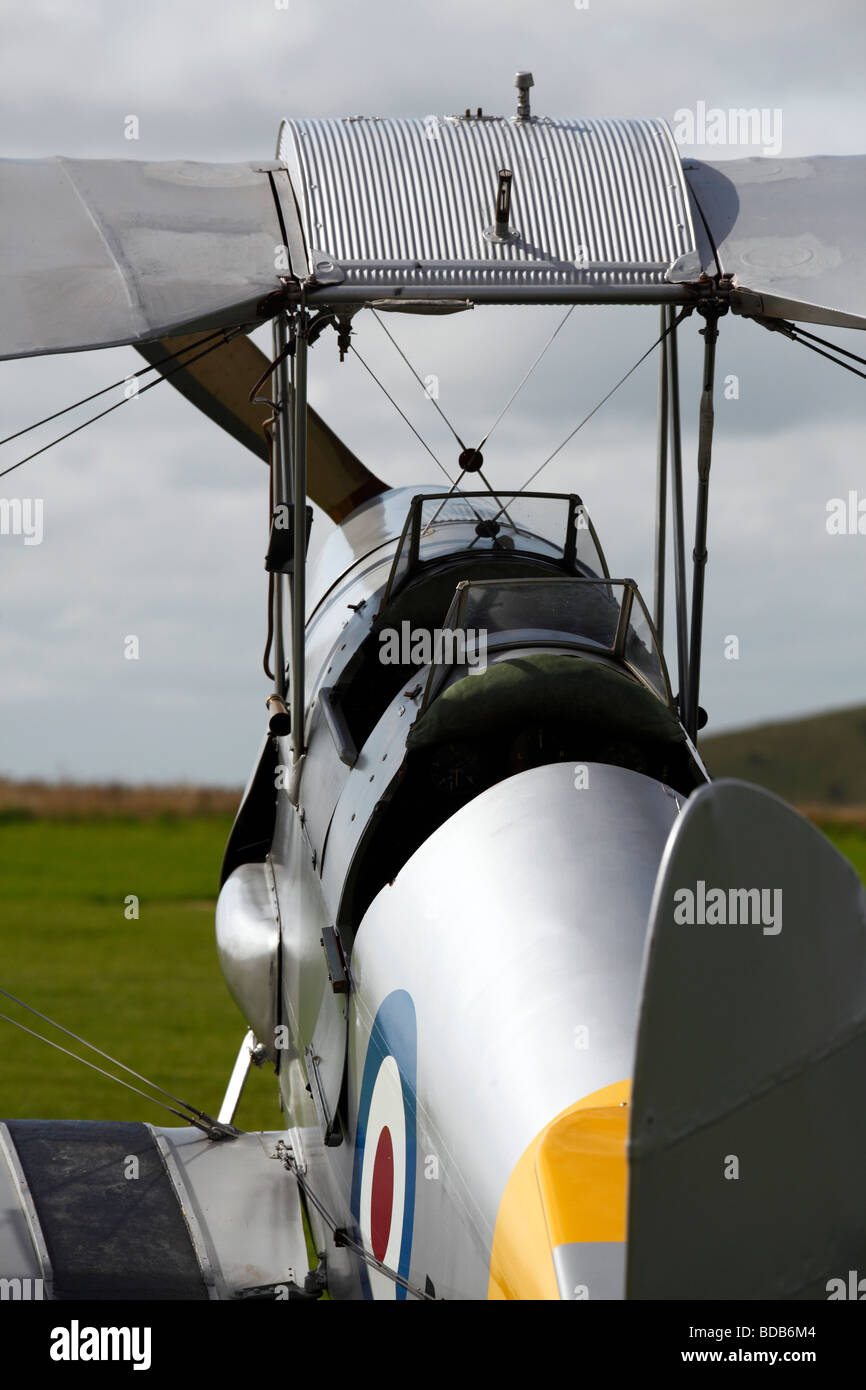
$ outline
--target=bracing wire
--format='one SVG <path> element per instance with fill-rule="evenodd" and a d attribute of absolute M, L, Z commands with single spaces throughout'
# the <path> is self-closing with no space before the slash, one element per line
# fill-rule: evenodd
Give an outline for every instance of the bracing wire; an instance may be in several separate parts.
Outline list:
<path fill-rule="evenodd" d="M 375 374 L 372 369 L 358 351 L 354 344 L 350 343 L 350 349 L 358 359 L 362 365 L 382 391 L 423 447 L 448 479 L 452 486 L 456 485 L 455 481 L 430 447 L 390 394 L 385 386 Z"/>
<path fill-rule="evenodd" d="M 418 383 L 423 389 L 458 444 L 462 451 L 467 447 L 440 406 L 436 397 L 428 394 L 425 384 L 402 349 L 377 312 L 372 310 L 373 315 Z"/>
<path fill-rule="evenodd" d="M 541 472 L 562 450 L 627 380 L 668 335 L 691 311 L 691 306 L 687 306 L 675 319 L 655 340 L 650 346 L 615 384 L 580 421 L 529 477 L 519 491 L 524 491 L 538 476 Z"/>
<path fill-rule="evenodd" d="M 0 1019 L 9 1023 L 31 1036 L 43 1042 L 154 1104 L 159 1106 L 182 1120 L 208 1132 L 206 1126 L 201 1122 L 150 1095 L 93 1063 L 88 1061 L 77 1054 L 5 1014 L 0 1013 Z"/>
<path fill-rule="evenodd" d="M 218 337 L 222 339 L 224 331 L 220 329 L 191 344 L 137 371 L 114 382 L 87 396 L 0 440 L 0 447 L 76 409 L 125 384 L 130 380 L 144 376 L 181 356 L 184 352 L 191 352 Z"/>
<path fill-rule="evenodd" d="M 567 321 L 576 306 L 572 305 L 561 319 L 538 354 L 509 398 L 495 421 L 481 441 L 474 452 L 479 453 L 486 443 L 532 374 Z M 500 509 L 496 514 L 496 518 L 504 512 L 508 515 L 506 506 L 501 503 L 501 499 L 494 493 L 492 488 L 481 470 L 479 469 L 480 475 L 488 491 L 497 503 L 499 503 Z M 428 524 L 426 530 L 429 531 L 447 502 L 447 498 L 442 502 L 431 520 Z M 462 470 L 456 482 L 450 491 L 453 492 L 454 488 L 461 480 L 466 470 Z M 464 445 L 446 419 L 446 423 L 448 424 L 463 449 Z M 404 357 L 417 380 L 420 380 L 408 360 Z M 399 346 L 392 337 L 395 346 L 399 352 Z M 387 336 L 391 337 L 390 332 Z"/>
<path fill-rule="evenodd" d="M 859 355 L 807 331 L 798 325 L 785 321 L 774 321 L 761 318 L 757 320 L 768 330 L 778 332 L 793 342 L 810 350 L 857 376 L 866 379 L 866 373 L 833 355 L 839 353 L 866 367 L 866 358 Z M 832 352 L 823 351 L 824 348 L 831 348 Z M 822 344 L 823 348 L 814 346 L 818 343 Z"/>
<path fill-rule="evenodd" d="M 285 1165 L 294 1176 L 302 1193 L 319 1214 L 334 1236 L 336 1244 L 350 1249 L 366 1264 L 422 1301 L 437 1301 L 433 1295 L 411 1283 L 398 1273 L 371 1254 L 342 1228 L 313 1191 L 301 1172 L 293 1154 L 284 1148 L 281 1155 Z"/>
<path fill-rule="evenodd" d="M 836 352 L 848 357 L 866 367 L 866 357 L 862 356 L 844 348 L 806 330 L 801 326 L 796 326 L 795 330 L 798 335 L 803 338 L 810 339 L 832 349 Z"/>
<path fill-rule="evenodd" d="M 642 363 L 665 339 L 692 310 L 692 306 L 686 306 L 629 369 L 539 466 L 524 483 L 516 496 L 524 492 L 541 472 L 614 394 L 637 369 Z M 503 505 L 491 520 L 496 520 L 505 509 Z"/>
<path fill-rule="evenodd" d="M 497 418 L 477 447 L 478 453 L 484 447 L 508 410 L 545 355 L 573 312 L 576 306 L 572 304 L 559 322 L 504 406 Z"/>
<path fill-rule="evenodd" d="M 122 399 L 43 446 L 0 472 L 0 479 L 124 405 L 129 401 L 141 396 L 179 371 L 185 369 L 231 341 L 234 337 L 243 332 L 242 327 L 222 334 L 218 340 L 184 361 L 176 363 L 173 369 L 164 372 L 133 395 Z"/>
<path fill-rule="evenodd" d="M 0 986 L 0 994 L 43 1021 L 151 1088 L 183 1108 L 186 1113 L 181 1112 L 98 1066 L 94 1063 L 7 1015 L 0 1012 L 0 1019 L 7 1022 L 139 1095 L 208 1133 L 221 1133 L 227 1136 L 237 1132 L 233 1127 L 222 1125 L 205 1112 L 169 1092 L 120 1061 Z"/>

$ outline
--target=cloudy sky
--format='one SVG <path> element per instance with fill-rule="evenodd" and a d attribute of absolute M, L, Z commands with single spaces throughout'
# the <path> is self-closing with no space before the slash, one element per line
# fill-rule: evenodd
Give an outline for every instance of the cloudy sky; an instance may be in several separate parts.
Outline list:
<path fill-rule="evenodd" d="M 533 108 L 538 114 L 667 117 L 698 105 L 781 111 L 783 155 L 866 153 L 862 73 L 866 15 L 859 0 L 796 8 L 779 0 L 729 0 L 722 8 L 683 0 L 592 0 L 580 8 L 569 0 L 287 0 L 149 0 L 147 6 L 125 0 L 32 0 L 3 16 L 0 97 L 1 154 L 225 161 L 270 158 L 283 115 L 426 114 L 473 108 L 511 112 L 515 69 L 534 71 Z M 229 783 L 244 782 L 264 730 L 266 478 L 263 466 L 164 385 L 4 479 L 5 496 L 43 499 L 44 539 L 37 547 L 0 535 L 0 775 Z M 866 489 L 863 443 L 865 383 L 753 324 L 729 318 L 721 322 L 718 377 L 737 376 L 739 398 L 719 396 L 710 519 L 703 690 L 712 730 L 866 701 L 862 605 L 866 536 L 830 536 L 825 526 L 828 500 Z M 633 575 L 651 600 L 656 368 L 649 360 L 541 477 L 538 486 L 582 493 L 615 573 Z M 518 486 L 657 335 L 657 310 L 579 308 L 495 436 L 484 470 L 499 487 Z M 441 321 L 389 320 L 422 376 L 439 376 L 441 404 L 462 434 L 482 436 L 563 311 L 487 309 Z M 324 336 L 311 357 L 311 400 L 378 474 L 395 483 L 432 481 L 430 460 L 353 360 L 339 366 L 331 338 Z M 141 367 L 132 349 L 0 364 L 0 432 L 3 436 Z M 454 463 L 450 438 L 375 323 L 358 323 L 358 345 L 447 464 Z M 689 320 L 681 337 L 685 456 L 691 483 L 700 368 L 696 322 Z M 0 450 L 1 468 L 60 432 L 56 425 Z M 715 159 L 756 152 L 683 145 L 683 153 Z M 864 339 L 832 330 L 834 340 L 863 352 Z M 140 660 L 123 659 L 128 634 L 139 638 Z M 139 141 L 124 138 L 125 119 L 139 117 Z M 739 637 L 739 661 L 725 659 L 725 639 Z"/>

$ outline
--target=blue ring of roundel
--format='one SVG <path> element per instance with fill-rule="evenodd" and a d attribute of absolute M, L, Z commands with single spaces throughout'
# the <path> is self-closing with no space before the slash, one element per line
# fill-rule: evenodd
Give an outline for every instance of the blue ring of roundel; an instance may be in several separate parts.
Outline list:
<path fill-rule="evenodd" d="M 411 997 L 405 990 L 397 990 L 388 995 L 379 1008 L 372 1027 L 363 1071 L 355 1146 L 351 1198 L 351 1210 L 358 1230 L 360 1226 L 360 1194 L 369 1112 L 374 1086 L 383 1063 L 388 1056 L 393 1056 L 400 1074 L 406 1136 L 404 1208 L 398 1272 L 402 1278 L 408 1279 L 412 1244 L 416 1174 L 416 1117 L 415 1094 L 417 1058 L 417 1034 L 415 1008 Z M 361 1280 L 365 1297 L 372 1298 L 372 1292 L 366 1270 L 362 1263 Z M 396 1291 L 397 1300 L 406 1300 L 406 1289 L 398 1285 Z"/>

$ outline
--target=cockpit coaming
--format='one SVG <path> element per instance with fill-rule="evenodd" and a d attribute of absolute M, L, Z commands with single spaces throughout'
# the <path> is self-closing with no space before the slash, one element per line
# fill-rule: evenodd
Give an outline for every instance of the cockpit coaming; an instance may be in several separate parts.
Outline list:
<path fill-rule="evenodd" d="M 357 836 L 339 910 L 340 929 L 350 937 L 372 898 L 435 829 L 480 792 L 514 774 L 549 763 L 572 762 L 577 786 L 586 763 L 609 763 L 633 769 L 686 794 L 705 779 L 681 725 L 653 625 L 634 581 L 612 579 L 586 508 L 576 495 L 487 493 L 421 494 L 413 498 L 386 573 L 380 550 L 369 596 L 349 605 L 353 614 L 323 664 L 315 684 L 310 739 L 327 728 L 344 769 L 365 770 L 378 724 L 404 709 L 403 761 L 377 795 L 368 817 L 358 806 Z M 318 613 L 339 598 L 342 611 L 349 592 L 341 581 L 325 596 Z M 314 823 L 325 809 L 313 789 L 306 800 Z M 330 819 L 342 790 L 331 801 L 320 857 L 326 858 Z M 366 630 L 352 641 L 349 634 L 363 616 Z M 369 551 L 356 565 L 369 569 Z M 380 780 L 371 760 L 368 779 Z"/>

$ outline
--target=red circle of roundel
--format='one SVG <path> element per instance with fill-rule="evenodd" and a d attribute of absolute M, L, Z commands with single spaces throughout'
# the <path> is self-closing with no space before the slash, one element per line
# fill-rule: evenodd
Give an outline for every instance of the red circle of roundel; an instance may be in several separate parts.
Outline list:
<path fill-rule="evenodd" d="M 374 1256 L 382 1262 L 388 1249 L 392 1219 L 394 1187 L 394 1163 L 393 1144 L 389 1128 L 385 1126 L 381 1131 L 375 1155 L 371 1199 L 371 1242 Z"/>

